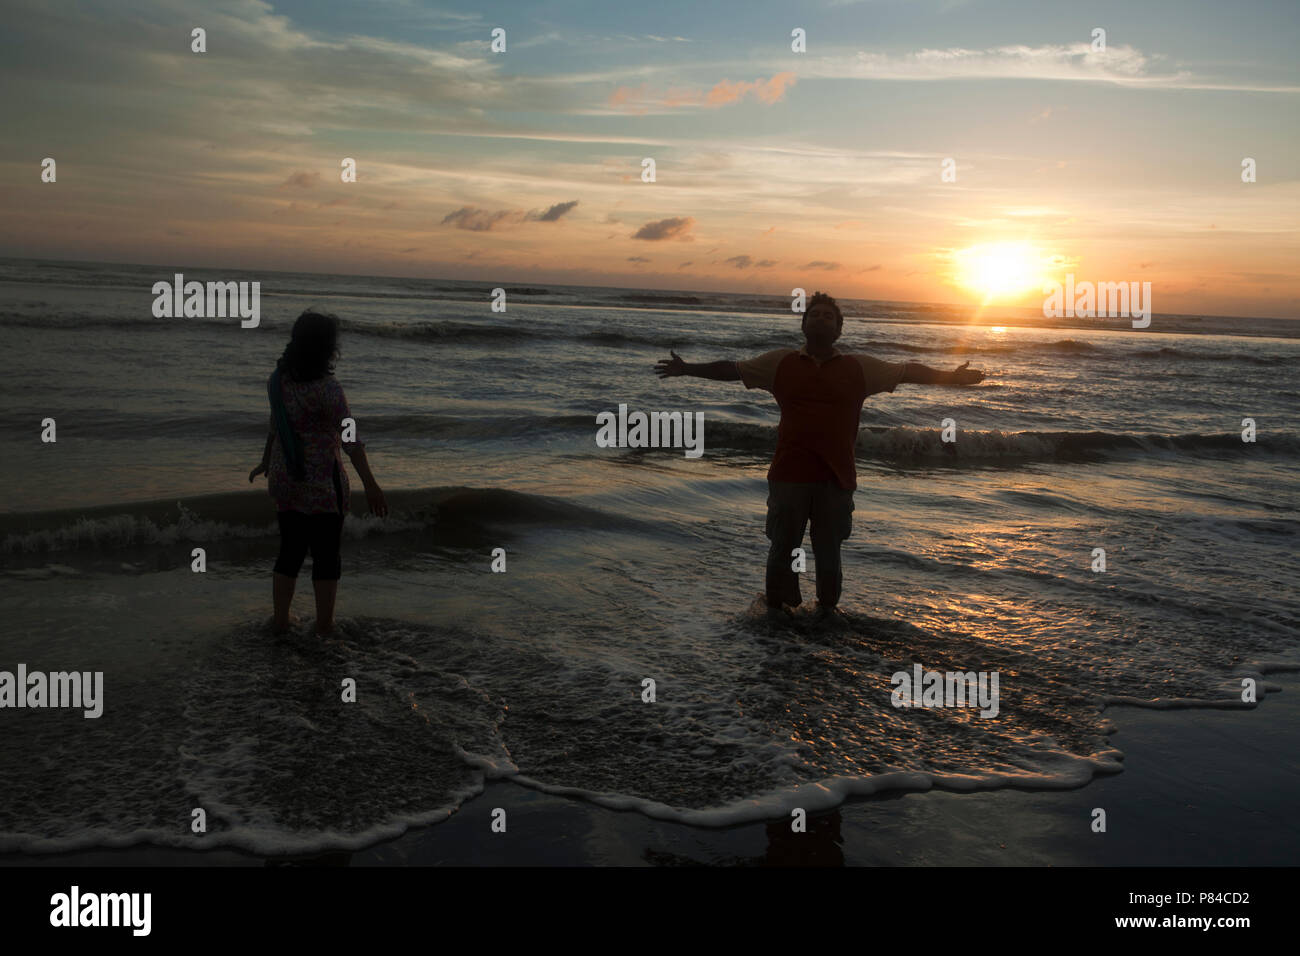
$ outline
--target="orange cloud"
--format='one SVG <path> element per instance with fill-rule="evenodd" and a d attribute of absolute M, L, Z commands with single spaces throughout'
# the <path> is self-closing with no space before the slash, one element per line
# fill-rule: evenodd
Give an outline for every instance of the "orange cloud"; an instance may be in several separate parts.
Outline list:
<path fill-rule="evenodd" d="M 672 88 L 662 94 L 653 94 L 645 83 L 637 87 L 620 86 L 609 96 L 609 106 L 627 109 L 634 112 L 644 112 L 648 107 L 671 108 L 690 106 L 720 107 L 738 102 L 751 93 L 761 102 L 769 105 L 781 101 L 787 88 L 797 82 L 797 75 L 790 71 L 784 71 L 764 80 L 733 82 L 723 79 L 706 93 L 699 89 L 685 88 Z"/>
<path fill-rule="evenodd" d="M 783 98 L 786 87 L 793 84 L 797 77 L 793 72 L 785 71 L 774 75 L 771 79 L 765 81 L 760 79 L 752 82 L 742 82 L 734 83 L 724 80 L 715 85 L 708 95 L 707 102 L 709 106 L 720 106 L 739 101 L 748 93 L 753 92 L 760 101 L 767 104 L 775 103 Z"/>
<path fill-rule="evenodd" d="M 689 240 L 693 238 L 689 234 L 695 222 L 694 217 L 674 217 L 644 224 L 631 238 L 655 241 L 671 239 L 678 239 Z"/>
<path fill-rule="evenodd" d="M 648 95 L 648 85 L 643 83 L 638 87 L 619 86 L 609 98 L 609 105 L 617 106 L 631 105 L 634 100 L 645 100 Z"/>

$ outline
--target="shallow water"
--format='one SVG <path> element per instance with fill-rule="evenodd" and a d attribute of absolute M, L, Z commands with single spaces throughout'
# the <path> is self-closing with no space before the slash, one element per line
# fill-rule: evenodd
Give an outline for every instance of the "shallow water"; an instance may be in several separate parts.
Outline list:
<path fill-rule="evenodd" d="M 704 826 L 774 816 L 892 787 L 1076 786 L 1122 766 L 1102 710 L 1107 700 L 1222 706 L 1240 700 L 1240 678 L 1297 662 L 1297 436 L 1294 339 L 1241 336 L 956 326 L 953 313 L 864 304 L 850 310 L 841 347 L 948 368 L 969 358 L 989 379 L 968 390 L 910 386 L 869 399 L 863 412 L 853 536 L 844 545 L 844 619 L 822 626 L 806 611 L 773 621 L 752 605 L 763 583 L 765 478 L 778 416 L 771 396 L 730 383 L 655 379 L 650 367 L 672 347 L 694 362 L 798 345 L 796 320 L 775 313 L 699 311 L 700 300 L 653 312 L 628 306 L 647 291 L 596 290 L 591 308 L 566 293 L 520 295 L 498 316 L 451 284 L 295 276 L 264 284 L 260 328 L 219 320 L 152 320 L 144 272 L 105 266 L 41 284 L 0 282 L 0 344 L 10 359 L 0 431 L 10 501 L 0 520 L 0 669 L 104 671 L 105 713 L 92 721 L 77 711 L 5 710 L 14 732 L 0 738 L 0 850 L 38 851 L 139 842 L 236 846 L 269 853 L 361 845 L 446 816 L 493 775 Z M 338 642 L 272 639 L 264 630 L 276 543 L 273 502 L 246 481 L 265 437 L 265 380 L 296 313 L 309 304 L 336 310 L 347 322 L 339 373 L 393 514 L 383 521 L 354 513 L 346 528 Z M 619 407 L 705 413 L 705 455 L 595 447 L 595 415 Z M 988 720 L 969 708 L 894 708 L 890 677 L 917 664 L 927 670 L 999 672 L 1000 712 Z M 304 568 L 296 610 L 310 618 L 310 585 Z M 189 832 L 192 808 L 207 810 L 208 834 Z M 57 419 L 58 443 L 40 443 L 40 421 Z M 1258 442 L 1241 442 L 1242 418 L 1257 421 Z M 941 419 L 957 421 L 958 441 L 940 441 Z M 207 572 L 190 571 L 192 548 L 206 549 Z M 344 678 L 356 680 L 357 703 L 341 703 Z M 506 573 L 489 569 L 496 547 L 507 551 Z M 1106 549 L 1107 571 L 1090 570 L 1097 547 Z"/>

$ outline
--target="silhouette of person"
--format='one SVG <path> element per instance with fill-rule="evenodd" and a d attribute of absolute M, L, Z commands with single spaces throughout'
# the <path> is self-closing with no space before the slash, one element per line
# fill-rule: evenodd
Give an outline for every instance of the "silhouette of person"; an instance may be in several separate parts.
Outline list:
<path fill-rule="evenodd" d="M 362 441 L 342 443 L 343 421 L 352 417 L 345 394 L 332 372 L 338 353 L 339 324 L 336 317 L 306 310 L 294 323 L 291 338 L 267 383 L 272 412 L 262 462 L 249 475 L 250 483 L 260 474 L 268 474 L 268 491 L 276 503 L 281 542 L 273 573 L 273 631 L 281 634 L 290 628 L 289 612 L 299 571 L 309 549 L 312 556 L 312 577 L 316 603 L 315 633 L 324 637 L 334 629 L 334 609 L 341 569 L 340 547 L 343 523 L 351 502 L 347 472 L 342 466 L 340 451 L 345 449 L 364 485 L 370 512 L 381 517 L 388 513 L 384 495 L 372 474 Z"/>
<path fill-rule="evenodd" d="M 741 381 L 747 388 L 771 391 L 781 411 L 777 444 L 769 471 L 766 534 L 770 541 L 765 580 L 765 598 L 769 609 L 793 608 L 803 603 L 797 574 L 792 568 L 792 551 L 800 545 L 808 524 L 815 558 L 818 615 L 830 615 L 840 600 L 842 585 L 840 546 L 850 534 L 856 476 L 854 452 L 862 405 L 869 395 L 893 391 L 900 384 L 972 385 L 984 380 L 983 372 L 968 369 L 968 362 L 949 372 L 914 363 L 889 363 L 864 354 L 843 354 L 833 347 L 842 332 L 843 316 L 833 297 L 817 291 L 809 300 L 800 324 L 806 340 L 803 349 L 776 349 L 746 360 L 689 364 L 670 350 L 671 359 L 658 361 L 654 371 L 661 377 L 692 376 L 722 381 Z"/>

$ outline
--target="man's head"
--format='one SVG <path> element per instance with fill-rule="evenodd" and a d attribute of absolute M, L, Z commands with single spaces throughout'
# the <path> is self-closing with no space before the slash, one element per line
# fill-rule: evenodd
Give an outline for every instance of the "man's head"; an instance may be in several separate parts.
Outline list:
<path fill-rule="evenodd" d="M 843 316 L 834 298 L 817 290 L 808 301 L 801 326 L 807 340 L 811 344 L 821 344 L 828 345 L 838 339 L 842 330 Z"/>

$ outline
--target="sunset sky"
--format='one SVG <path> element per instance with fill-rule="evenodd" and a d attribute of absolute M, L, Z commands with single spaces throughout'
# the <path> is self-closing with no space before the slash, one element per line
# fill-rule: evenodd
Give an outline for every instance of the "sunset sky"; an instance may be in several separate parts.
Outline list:
<path fill-rule="evenodd" d="M 1155 311 L 1300 317 L 1300 84 L 1296 64 L 1300 3 L 1284 0 L 1053 3 L 970 0 L 816 0 L 808 3 L 568 2 L 445 4 L 376 0 L 363 3 L 149 0 L 79 3 L 8 0 L 0 45 L 4 137 L 0 141 L 0 255 L 202 266 L 777 293 L 813 286 L 847 297 L 979 304 L 988 292 L 968 269 L 983 248 L 1019 279 L 1001 302 L 1040 304 L 1042 278 L 1150 282 Z M 357 159 L 358 182 L 340 182 L 342 158 Z M 207 53 L 190 52 L 192 28 L 207 30 Z M 57 160 L 57 183 L 40 182 L 42 158 Z M 1257 160 L 1257 183 L 1241 182 L 1242 158 Z M 493 27 L 506 29 L 506 53 L 489 51 Z M 807 31 L 807 53 L 790 51 L 792 29 Z M 642 158 L 656 160 L 657 183 L 641 182 Z M 1106 29 L 1106 52 L 1091 51 L 1093 28 Z M 956 182 L 941 181 L 944 159 L 955 160 Z"/>

